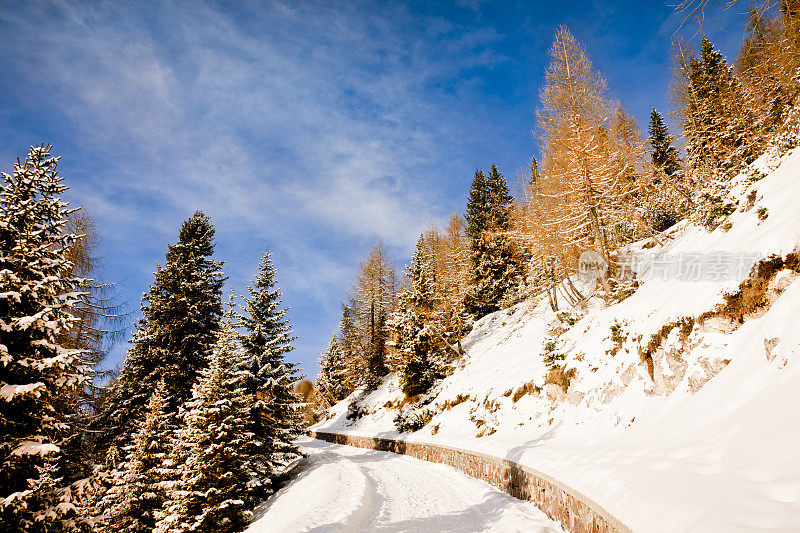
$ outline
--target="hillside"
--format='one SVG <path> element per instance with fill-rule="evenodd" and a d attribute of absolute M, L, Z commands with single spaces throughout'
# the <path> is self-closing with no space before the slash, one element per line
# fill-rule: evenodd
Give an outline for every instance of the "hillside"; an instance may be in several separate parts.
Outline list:
<path fill-rule="evenodd" d="M 735 180 L 732 196 L 738 209 L 714 232 L 683 221 L 657 239 L 638 242 L 622 250 L 641 284 L 633 294 L 612 306 L 593 296 L 573 308 L 562 301 L 557 314 L 543 295 L 480 319 L 463 343 L 467 353 L 451 374 L 416 404 L 403 406 L 430 420 L 418 431 L 397 433 L 394 422 L 403 400 L 396 375 L 389 375 L 378 389 L 366 395 L 359 390 L 332 408 L 327 419 L 313 427 L 318 430 L 439 443 L 503 456 L 546 473 L 595 500 L 636 531 L 728 531 L 747 530 L 794 531 L 800 523 L 800 381 L 800 330 L 795 326 L 800 305 L 800 284 L 795 263 L 789 268 L 762 269 L 763 302 L 738 320 L 733 302 L 747 302 L 751 292 L 727 301 L 723 295 L 736 292 L 755 262 L 774 253 L 784 258 L 800 244 L 800 149 L 779 157 L 766 154 Z M 564 356 L 563 365 L 551 371 L 543 359 L 545 349 Z M 363 416 L 352 421 L 346 415 L 355 400 Z"/>

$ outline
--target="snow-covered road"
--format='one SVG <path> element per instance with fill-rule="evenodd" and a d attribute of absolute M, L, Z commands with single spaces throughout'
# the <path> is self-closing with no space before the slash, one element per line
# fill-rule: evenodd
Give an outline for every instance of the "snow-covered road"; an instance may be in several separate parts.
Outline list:
<path fill-rule="evenodd" d="M 246 533 L 355 531 L 462 532 L 493 531 L 559 532 L 562 528 L 530 503 L 517 500 L 485 483 L 469 477 L 449 467 L 395 454 L 337 445 L 311 439 L 301 441 L 301 447 L 309 456 L 298 476 L 256 511 L 256 518 Z"/>

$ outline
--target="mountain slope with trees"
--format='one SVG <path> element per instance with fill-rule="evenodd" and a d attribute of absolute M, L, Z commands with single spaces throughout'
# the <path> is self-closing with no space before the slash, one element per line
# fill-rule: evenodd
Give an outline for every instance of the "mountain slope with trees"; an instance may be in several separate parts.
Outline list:
<path fill-rule="evenodd" d="M 443 444 L 503 456 L 549 474 L 594 499 L 632 528 L 650 531 L 704 530 L 727 531 L 743 525 L 786 532 L 800 524 L 800 503 L 796 496 L 797 417 L 800 343 L 791 321 L 800 300 L 800 218 L 796 206 L 800 168 L 800 81 L 786 72 L 800 73 L 800 52 L 796 37 L 800 8 L 787 1 L 778 10 L 750 12 L 750 30 L 732 67 L 705 38 L 696 51 L 684 42 L 676 47 L 673 92 L 682 131 L 672 135 L 660 112 L 653 109 L 646 139 L 590 63 L 586 49 L 563 27 L 555 35 L 538 117 L 543 152 L 521 184 L 524 195 L 510 205 L 509 223 L 489 229 L 490 236 L 508 242 L 523 273 L 508 292 L 522 294 L 499 301 L 488 297 L 482 310 L 468 302 L 492 276 L 475 261 L 474 227 L 489 227 L 477 206 L 486 205 L 486 174 L 477 171 L 469 195 L 461 247 L 445 249 L 425 242 L 442 242 L 445 236 L 435 228 L 419 240 L 393 322 L 391 372 L 379 386 L 352 380 L 351 395 L 335 403 L 314 429 Z M 461 294 L 458 350 L 452 350 L 455 324 L 434 311 L 442 308 L 447 293 L 437 285 L 436 265 L 457 265 L 467 288 Z M 416 368 L 433 369 L 432 360 L 444 362 L 437 377 L 429 378 Z M 458 261 L 458 248 L 467 250 L 468 262 Z M 420 336 L 427 331 L 442 331 L 438 337 Z"/>

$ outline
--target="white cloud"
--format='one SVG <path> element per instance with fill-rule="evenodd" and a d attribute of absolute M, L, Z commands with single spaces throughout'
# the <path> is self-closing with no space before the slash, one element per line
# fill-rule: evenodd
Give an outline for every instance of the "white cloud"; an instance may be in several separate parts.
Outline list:
<path fill-rule="evenodd" d="M 251 12 L 236 14 L 199 2 L 166 4 L 42 3 L 0 14 L 0 25 L 15 28 L 15 48 L 20 86 L 37 88 L 37 97 L 54 117 L 62 117 L 81 150 L 97 159 L 99 167 L 72 179 L 73 192 L 93 209 L 118 250 L 127 250 L 149 273 L 153 268 L 152 251 L 162 254 L 163 243 L 172 242 L 179 222 L 199 207 L 211 215 L 221 235 L 253 241 L 235 243 L 236 254 L 270 241 L 271 247 L 289 250 L 283 276 L 293 293 L 329 299 L 353 271 L 354 246 L 380 238 L 397 250 L 407 251 L 430 218 L 445 219 L 450 207 L 442 204 L 441 172 L 447 172 L 449 148 L 459 145 L 468 130 L 477 131 L 482 117 L 466 112 L 478 86 L 463 73 L 475 68 L 490 68 L 508 59 L 491 47 L 503 38 L 491 29 L 468 34 L 439 18 L 417 20 L 401 6 L 382 5 L 392 13 L 371 14 L 354 5 L 303 7 L 292 3 L 250 4 Z M 321 234 L 327 242 L 314 244 Z"/>

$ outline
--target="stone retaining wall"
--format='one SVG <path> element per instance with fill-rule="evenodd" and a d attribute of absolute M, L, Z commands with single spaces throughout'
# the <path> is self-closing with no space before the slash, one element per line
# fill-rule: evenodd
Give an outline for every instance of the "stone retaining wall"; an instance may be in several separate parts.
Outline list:
<path fill-rule="evenodd" d="M 560 523 L 567 531 L 582 533 L 631 532 L 630 528 L 624 525 L 595 502 L 543 473 L 501 458 L 445 446 L 388 439 L 309 431 L 310 436 L 333 443 L 403 454 L 428 461 L 446 464 L 472 477 L 485 481 L 517 498 L 531 501 L 552 519 Z"/>

